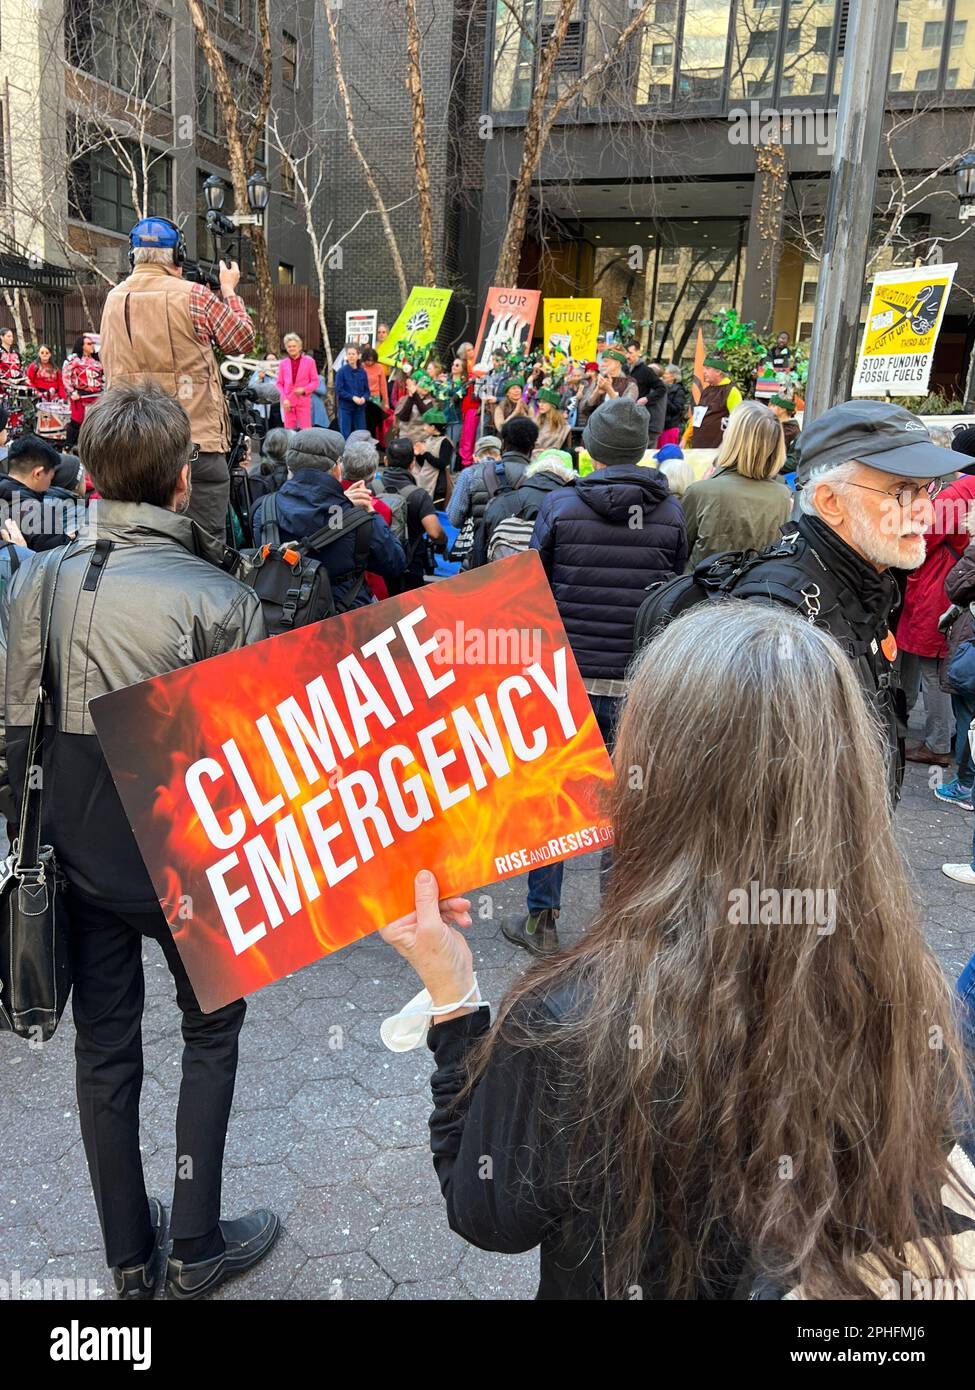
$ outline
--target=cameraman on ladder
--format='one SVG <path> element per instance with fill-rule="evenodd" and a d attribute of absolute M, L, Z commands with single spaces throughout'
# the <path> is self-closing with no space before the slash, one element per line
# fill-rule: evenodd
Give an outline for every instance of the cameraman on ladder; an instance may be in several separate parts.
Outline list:
<path fill-rule="evenodd" d="M 123 383 L 154 381 L 181 403 L 190 419 L 194 450 L 191 500 L 186 514 L 214 536 L 224 539 L 230 485 L 227 457 L 230 444 L 229 419 L 213 345 L 227 355 L 246 355 L 254 349 L 255 330 L 242 301 L 235 292 L 240 276 L 237 262 L 219 263 L 220 297 L 208 285 L 183 279 L 186 246 L 181 230 L 167 218 L 149 217 L 138 222 L 130 233 L 129 260 L 133 273 L 107 294 L 101 322 L 101 354 L 108 388 Z"/>

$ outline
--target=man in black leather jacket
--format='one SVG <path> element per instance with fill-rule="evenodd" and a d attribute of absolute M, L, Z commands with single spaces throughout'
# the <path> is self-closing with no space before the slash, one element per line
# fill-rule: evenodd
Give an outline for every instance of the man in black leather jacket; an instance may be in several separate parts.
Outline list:
<path fill-rule="evenodd" d="M 240 559 L 183 514 L 189 501 L 192 448 L 189 421 L 181 405 L 157 385 L 121 385 L 106 392 L 87 414 L 79 440 L 81 456 L 102 497 L 74 541 L 33 557 L 0 596 L 0 689 L 6 687 L 0 738 L 0 781 L 9 782 L 7 809 L 15 824 L 27 775 L 26 745 L 42 670 L 42 613 L 51 612 L 45 684 L 50 710 L 43 755 L 43 839 L 52 845 L 69 885 L 77 1080 L 81 1129 L 109 1263 L 120 1298 L 151 1298 L 161 1270 L 166 1220 L 160 1201 L 147 1198 L 139 1142 L 139 1101 L 142 1077 L 143 937 L 158 941 L 175 982 L 184 1040 L 182 1079 L 176 1123 L 178 1169 L 170 1226 L 174 1242 L 167 1280 L 172 1297 L 198 1297 L 269 1250 L 278 1230 L 278 1218 L 266 1209 L 229 1223 L 219 1221 L 223 1152 L 236 1075 L 238 1036 L 246 1009 L 242 1000 L 206 1015 L 200 1009 L 115 789 L 90 718 L 90 699 L 264 638 L 265 628 L 259 598 L 228 572 Z"/>

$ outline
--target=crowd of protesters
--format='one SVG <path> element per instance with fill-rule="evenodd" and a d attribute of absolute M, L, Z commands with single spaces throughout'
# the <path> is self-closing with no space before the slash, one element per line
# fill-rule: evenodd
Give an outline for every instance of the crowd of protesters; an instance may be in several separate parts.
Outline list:
<path fill-rule="evenodd" d="M 468 900 L 440 898 L 434 875 L 417 863 L 415 911 L 384 929 L 431 997 L 432 1154 L 452 1228 L 480 1248 L 511 1252 L 541 1247 L 540 1298 L 874 1297 L 904 1273 L 963 1282 L 973 1277 L 974 1153 L 975 961 L 953 992 L 925 944 L 893 829 L 905 758 L 955 769 L 934 790 L 941 803 L 971 811 L 975 773 L 968 733 L 975 711 L 974 428 L 939 446 L 906 410 L 881 402 L 844 402 L 798 430 L 791 396 L 749 401 L 719 355 L 708 358 L 698 400 L 689 398 L 679 365 L 647 362 L 636 345 L 606 345 L 597 362 L 533 361 L 520 373 L 501 352 L 486 377 L 474 377 L 470 343 L 448 358 L 383 367 L 374 348 L 348 343 L 331 396 L 298 335 L 286 334 L 282 359 L 254 371 L 281 411 L 252 466 L 262 485 L 249 522 L 259 543 L 269 508 L 285 541 L 314 537 L 335 513 L 363 523 L 318 552 L 340 612 L 427 584 L 450 565 L 474 568 L 536 550 L 615 769 L 613 850 L 603 853 L 597 919 L 572 948 L 559 943 L 562 865 L 530 872 L 525 913 L 503 933 L 532 959 L 493 1020 L 475 1001 Z M 221 1216 L 222 1162 L 246 1003 L 201 1012 L 104 762 L 87 707 L 99 694 L 267 638 L 261 603 L 226 543 L 228 428 L 211 346 L 246 353 L 254 342 L 232 267 L 222 267 L 219 294 L 181 279 L 178 233 L 156 227 L 133 241 L 133 275 L 109 294 L 100 339 L 88 334 L 63 368 L 39 359 L 37 386 L 70 397 L 77 457 L 30 435 L 11 443 L 0 484 L 5 544 L 0 552 L 0 662 L 4 671 L 0 807 L 16 837 L 35 690 L 42 684 L 52 708 L 45 832 L 70 882 L 78 1093 L 83 1139 L 108 1261 L 120 1298 L 200 1298 L 263 1258 L 281 1231 L 277 1215 L 263 1206 L 231 1221 Z M 143 938 L 158 940 L 175 983 L 185 1042 L 175 1142 L 196 1180 L 176 1183 L 171 1210 L 146 1193 L 139 1144 Z M 832 927 L 729 920 L 729 896 L 754 883 L 780 894 L 831 889 Z M 922 700 L 924 741 L 905 747 L 907 715 Z M 944 865 L 949 878 L 975 887 L 975 844 L 970 862 Z M 193 391 L 180 391 L 187 357 L 196 361 Z"/>

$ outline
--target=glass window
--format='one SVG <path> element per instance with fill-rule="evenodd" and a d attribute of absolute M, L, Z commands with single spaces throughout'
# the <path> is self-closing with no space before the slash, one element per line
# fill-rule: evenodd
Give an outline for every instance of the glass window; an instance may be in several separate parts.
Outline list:
<path fill-rule="evenodd" d="M 891 72 L 888 81 L 888 90 L 891 92 L 900 92 L 903 79 L 903 72 Z"/>
<path fill-rule="evenodd" d="M 196 52 L 196 86 L 197 120 L 201 131 L 217 139 L 221 138 L 222 132 L 221 114 L 213 80 L 208 63 L 202 50 L 198 48 Z"/>
<path fill-rule="evenodd" d="M 816 299 L 818 284 L 816 281 L 805 281 L 802 287 L 802 304 L 814 304 Z"/>
<path fill-rule="evenodd" d="M 722 99 L 731 7 L 731 0 L 705 0 L 690 7 L 686 16 L 677 88 L 678 99 L 682 104 L 687 103 L 718 101 Z"/>
<path fill-rule="evenodd" d="M 93 133 L 77 126 L 69 135 L 69 146 L 84 150 L 69 168 L 69 212 L 71 216 L 115 232 L 128 232 L 137 219 L 130 170 L 111 148 L 87 148 Z M 150 214 L 168 216 L 170 211 L 170 160 L 150 151 L 146 205 Z M 141 153 L 137 146 L 126 145 L 127 157 L 136 168 L 136 178 L 141 182 Z"/>
<path fill-rule="evenodd" d="M 297 39 L 285 30 L 282 35 L 282 63 L 281 68 L 282 80 L 287 87 L 295 88 L 297 81 Z"/>
<path fill-rule="evenodd" d="M 944 36 L 944 21 L 929 21 L 924 23 L 922 34 L 922 47 L 927 48 L 941 47 Z"/>
<path fill-rule="evenodd" d="M 800 96 L 825 94 L 829 70 L 836 5 L 835 0 L 819 3 L 803 0 L 803 4 L 790 6 L 791 27 L 782 60 L 782 85 L 780 89 L 783 95 Z M 793 41 L 792 34 L 797 30 L 797 36 Z"/>
<path fill-rule="evenodd" d="M 903 75 L 898 90 L 908 92 L 934 90 L 939 83 L 941 50 L 947 34 L 947 0 L 898 0 L 899 31 L 902 23 L 907 26 L 906 45 L 897 55 L 896 69 Z"/>
<path fill-rule="evenodd" d="M 662 5 L 658 0 L 642 30 L 633 99 L 639 104 L 649 101 L 654 104 L 670 104 L 673 92 L 673 75 L 677 16 L 676 5 Z"/>
<path fill-rule="evenodd" d="M 975 21 L 975 0 L 956 0 L 954 12 L 955 16 L 952 33 L 951 70 L 957 73 L 955 81 L 951 84 L 953 89 L 970 89 L 975 87 Z M 955 34 L 957 30 L 962 35 L 956 43 Z"/>
<path fill-rule="evenodd" d="M 749 97 L 766 97 L 772 95 L 781 20 L 780 7 L 765 0 L 756 0 L 753 5 L 738 5 L 733 33 L 730 90 L 732 99 L 745 95 Z"/>
<path fill-rule="evenodd" d="M 171 108 L 171 21 L 141 0 L 106 0 L 95 6 L 88 0 L 67 0 L 65 7 L 65 54 L 69 63 L 94 77 L 131 95 L 167 110 Z"/>
<path fill-rule="evenodd" d="M 278 262 L 278 285 L 294 285 L 294 266 L 283 262 Z"/>
<path fill-rule="evenodd" d="M 908 23 L 905 21 L 896 22 L 894 42 L 893 46 L 895 50 L 903 50 L 907 48 L 908 34 Z"/>
<path fill-rule="evenodd" d="M 945 85 L 946 90 L 953 90 L 957 88 L 959 71 L 958 67 L 953 67 L 946 70 Z"/>
<path fill-rule="evenodd" d="M 533 31 L 536 4 L 533 0 L 496 0 L 496 10 L 492 80 L 492 109 L 500 111 L 525 109 L 530 99 L 534 68 L 534 46 L 529 36 Z"/>

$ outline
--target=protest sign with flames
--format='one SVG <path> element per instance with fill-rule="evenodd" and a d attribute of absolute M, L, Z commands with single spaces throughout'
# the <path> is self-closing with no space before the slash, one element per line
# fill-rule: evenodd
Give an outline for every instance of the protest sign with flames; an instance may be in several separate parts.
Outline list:
<path fill-rule="evenodd" d="M 537 555 L 528 553 L 92 700 L 91 713 L 113 778 L 201 1007 L 211 1011 L 379 928 L 411 909 L 415 871 L 432 868 L 445 894 L 457 893 L 602 846 L 612 838 L 604 803 L 612 769 Z M 519 613 L 518 629 L 498 627 L 497 613 Z"/>

